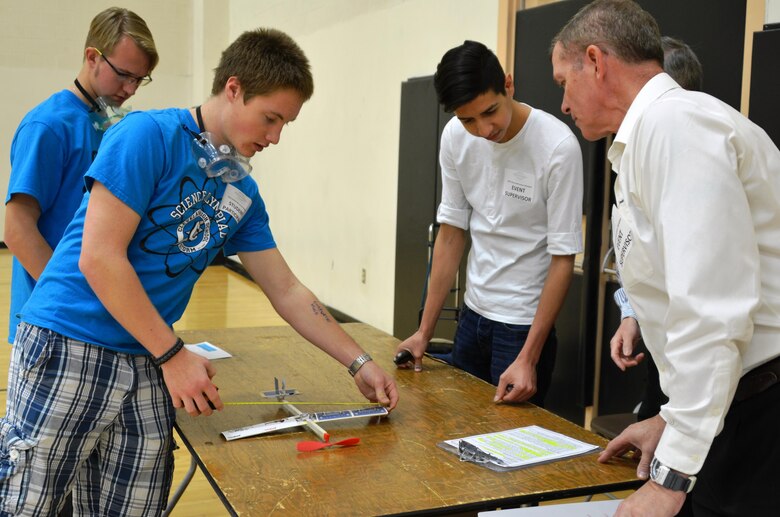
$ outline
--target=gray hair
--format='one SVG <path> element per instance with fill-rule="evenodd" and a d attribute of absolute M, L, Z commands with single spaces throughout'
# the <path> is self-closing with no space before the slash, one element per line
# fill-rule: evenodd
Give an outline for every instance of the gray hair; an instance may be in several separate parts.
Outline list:
<path fill-rule="evenodd" d="M 632 0 L 596 0 L 578 11 L 553 39 L 550 49 L 551 54 L 556 44 L 560 43 L 565 56 L 581 56 L 589 45 L 596 45 L 606 53 L 614 55 L 625 62 L 634 64 L 652 60 L 663 66 L 663 54 L 660 31 L 654 18 Z"/>

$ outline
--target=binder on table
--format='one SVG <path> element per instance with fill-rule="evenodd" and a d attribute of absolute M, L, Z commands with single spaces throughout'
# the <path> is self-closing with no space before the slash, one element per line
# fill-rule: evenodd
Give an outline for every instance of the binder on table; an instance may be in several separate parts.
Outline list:
<path fill-rule="evenodd" d="M 598 446 L 586 443 L 556 432 L 534 425 L 514 429 L 444 441 L 437 444 L 441 448 L 458 455 L 461 461 L 468 461 L 496 471 L 507 471 L 578 456 L 599 450 Z"/>

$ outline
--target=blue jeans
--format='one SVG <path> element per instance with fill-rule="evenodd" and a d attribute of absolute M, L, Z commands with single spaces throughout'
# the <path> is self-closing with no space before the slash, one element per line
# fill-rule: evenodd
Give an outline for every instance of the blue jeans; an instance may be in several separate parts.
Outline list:
<path fill-rule="evenodd" d="M 500 376 L 518 356 L 524 345 L 531 325 L 517 325 L 494 321 L 480 315 L 464 305 L 461 309 L 452 354 L 452 365 L 497 386 Z M 536 368 L 537 376 L 537 392 L 529 401 L 543 408 L 544 398 L 550 386 L 555 360 L 557 346 L 556 329 L 552 328 L 544 345 Z"/>

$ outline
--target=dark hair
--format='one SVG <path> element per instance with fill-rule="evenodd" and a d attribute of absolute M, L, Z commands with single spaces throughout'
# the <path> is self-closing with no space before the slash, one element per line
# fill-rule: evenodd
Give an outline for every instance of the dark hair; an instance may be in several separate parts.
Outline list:
<path fill-rule="evenodd" d="M 627 63 L 639 63 L 647 61 L 655 61 L 660 65 L 664 64 L 660 32 L 656 20 L 632 0 L 595 0 L 578 11 L 551 41 L 550 53 L 559 42 L 565 55 L 580 58 L 589 45 L 595 45 L 607 53 L 611 53 Z"/>
<path fill-rule="evenodd" d="M 664 52 L 664 71 L 670 75 L 680 86 L 688 90 L 701 91 L 703 82 L 703 71 L 702 66 L 698 58 L 692 49 L 684 42 L 669 36 L 662 37 L 662 44 Z"/>
<path fill-rule="evenodd" d="M 505 94 L 505 74 L 495 54 L 482 43 L 467 40 L 461 45 L 446 52 L 438 65 L 434 78 L 434 85 L 439 102 L 446 112 L 451 112 L 474 99 L 478 96 L 491 90 L 497 94 Z"/>
<path fill-rule="evenodd" d="M 212 95 L 217 95 L 223 90 L 228 79 L 233 76 L 237 77 L 243 89 L 245 101 L 259 95 L 267 95 L 281 89 L 291 89 L 297 91 L 305 102 L 313 95 L 313 81 L 308 60 L 304 53 L 291 37 L 281 31 L 273 29 L 262 28 L 245 32 L 223 51 L 219 64 L 215 70 L 215 75 L 212 87 Z"/>

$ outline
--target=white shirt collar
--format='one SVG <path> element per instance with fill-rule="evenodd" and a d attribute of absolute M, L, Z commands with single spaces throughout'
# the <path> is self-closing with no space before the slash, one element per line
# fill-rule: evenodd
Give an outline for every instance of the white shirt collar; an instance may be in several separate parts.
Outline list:
<path fill-rule="evenodd" d="M 616 162 L 619 162 L 623 150 L 630 139 L 637 121 L 639 120 L 651 103 L 671 89 L 680 87 L 668 74 L 661 72 L 649 80 L 642 88 L 634 99 L 623 120 L 614 139 L 613 143 L 608 152 L 608 158 L 613 164 L 613 169 L 616 168 Z"/>

